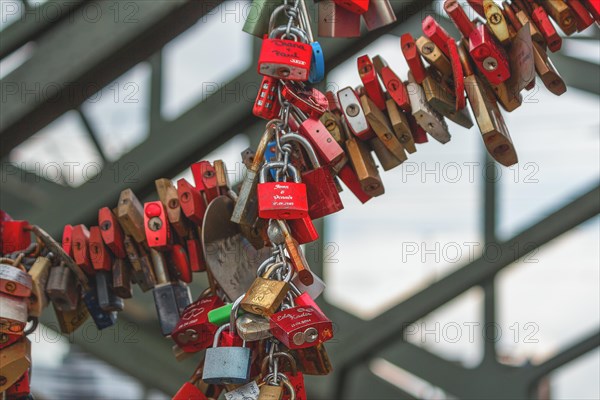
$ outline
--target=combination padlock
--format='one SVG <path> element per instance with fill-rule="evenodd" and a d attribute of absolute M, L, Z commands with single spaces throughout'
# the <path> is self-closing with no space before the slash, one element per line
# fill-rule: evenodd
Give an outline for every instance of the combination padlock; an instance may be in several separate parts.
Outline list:
<path fill-rule="evenodd" d="M 230 324 L 228 323 L 219 328 L 215 334 L 212 347 L 207 349 L 204 364 L 202 379 L 205 383 L 222 385 L 227 384 L 246 384 L 250 379 L 251 355 L 251 349 L 246 347 L 218 347 L 220 337 L 223 331 L 230 328 Z"/>
<path fill-rule="evenodd" d="M 281 109 L 281 105 L 278 98 L 278 79 L 270 76 L 264 76 L 261 83 L 257 96 L 254 103 L 252 112 L 256 116 L 268 120 L 274 119 L 278 116 Z"/>
<path fill-rule="evenodd" d="M 306 185 L 302 183 L 300 175 L 295 167 L 291 165 L 287 165 L 287 172 L 293 180 L 292 182 L 279 181 L 271 182 L 267 182 L 267 173 L 270 168 L 283 169 L 286 165 L 284 162 L 271 162 L 264 165 L 260 172 L 260 182 L 258 183 L 257 190 L 259 217 L 265 219 L 294 219 L 303 218 L 308 215 L 308 202 L 306 189 Z"/>
<path fill-rule="evenodd" d="M 307 81 L 309 77 L 313 52 L 311 45 L 307 43 L 308 41 L 306 34 L 298 28 L 294 27 L 290 27 L 290 37 L 295 40 L 287 39 L 286 26 L 281 26 L 272 30 L 268 37 L 264 38 L 259 57 L 258 66 L 258 73 L 262 75 L 269 76 L 285 80 Z"/>

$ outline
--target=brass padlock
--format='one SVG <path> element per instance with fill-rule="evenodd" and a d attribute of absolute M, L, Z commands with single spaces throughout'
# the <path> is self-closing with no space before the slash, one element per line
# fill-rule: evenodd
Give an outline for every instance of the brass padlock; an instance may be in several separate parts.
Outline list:
<path fill-rule="evenodd" d="M 572 11 L 564 1 L 560 0 L 547 0 L 539 2 L 546 11 L 556 22 L 560 27 L 563 32 L 567 35 L 571 35 L 577 31 L 577 27 L 576 20 L 573 15 Z"/>
<path fill-rule="evenodd" d="M 276 221 L 272 221 L 268 230 L 269 237 L 274 244 L 278 245 L 283 244 L 286 249 L 292 266 L 295 271 L 295 273 L 303 284 L 309 286 L 313 284 L 314 279 L 307 261 L 297 240 L 291 235 L 289 227 L 285 221 L 280 220 Z"/>
<path fill-rule="evenodd" d="M 297 362 L 298 370 L 306 375 L 328 375 L 334 370 L 324 344 L 318 344 L 320 345 L 290 351 L 290 352 Z"/>
<path fill-rule="evenodd" d="M 28 310 L 31 317 L 39 317 L 44 309 L 48 304 L 48 298 L 45 291 L 49 275 L 51 265 L 51 261 L 46 257 L 38 256 L 28 272 L 32 279 L 32 292 Z"/>
<path fill-rule="evenodd" d="M 59 326 L 61 333 L 65 334 L 69 334 L 75 331 L 90 317 L 88 309 L 84 301 L 80 299 L 76 309 L 71 311 L 62 311 L 58 309 L 54 303 L 52 303 Z"/>
<path fill-rule="evenodd" d="M 558 96 L 564 94 L 567 90 L 566 84 L 556 69 L 543 48 L 538 43 L 534 43 L 533 46 L 535 68 L 543 83 L 549 91 Z"/>
<path fill-rule="evenodd" d="M 402 164 L 402 163 L 398 158 L 394 156 L 378 137 L 374 137 L 368 141 L 368 143 L 372 151 L 375 153 L 376 157 L 384 171 L 388 171 Z"/>
<path fill-rule="evenodd" d="M 57 308 L 62 311 L 71 311 L 76 309 L 79 302 L 79 292 L 74 274 L 65 266 L 61 264 L 50 269 L 49 276 L 46 288 L 46 292 L 50 299 Z"/>
<path fill-rule="evenodd" d="M 166 210 L 168 220 L 170 225 L 180 238 L 185 238 L 189 233 L 189 227 L 186 219 L 182 212 L 177 190 L 170 179 L 162 178 L 155 180 L 158 197 Z"/>
<path fill-rule="evenodd" d="M 386 108 L 393 128 L 395 133 L 407 152 L 411 154 L 417 151 L 409 122 L 404 112 L 400 110 L 396 103 L 393 99 L 386 99 Z"/>
<path fill-rule="evenodd" d="M 132 298 L 131 275 L 131 268 L 128 263 L 125 259 L 115 259 L 112 268 L 112 285 L 114 293 L 118 296 L 122 298 Z"/>
<path fill-rule="evenodd" d="M 422 57 L 434 68 L 440 73 L 445 81 L 452 79 L 453 73 L 452 66 L 450 61 L 437 46 L 433 41 L 424 36 L 420 36 L 416 41 L 417 48 Z"/>
<path fill-rule="evenodd" d="M 404 150 L 404 146 L 402 144 L 393 132 L 390 122 L 386 115 L 378 108 L 372 100 L 365 95 L 361 95 L 360 98 L 361 104 L 370 126 L 375 132 L 377 136 L 389 151 L 401 162 L 407 161 L 407 156 Z"/>
<path fill-rule="evenodd" d="M 0 394 L 13 385 L 31 366 L 31 343 L 27 337 L 23 337 L 21 340 L 0 351 Z"/>
<path fill-rule="evenodd" d="M 427 101 L 431 107 L 444 116 L 459 125 L 469 129 L 473 126 L 473 122 L 466 108 L 456 112 L 456 99 L 454 94 L 441 78 L 434 75 L 435 71 L 429 69 L 422 83 L 423 90 L 426 96 Z"/>
<path fill-rule="evenodd" d="M 213 165 L 215 172 L 217 184 L 217 188 L 219 189 L 219 195 L 225 195 L 229 192 L 230 188 L 228 173 L 226 165 L 223 160 L 214 160 Z"/>
<path fill-rule="evenodd" d="M 487 25 L 492 33 L 501 44 L 506 45 L 510 43 L 510 37 L 507 23 L 499 6 L 492 0 L 483 0 L 483 5 L 485 17 L 487 21 Z"/>
<path fill-rule="evenodd" d="M 143 248 L 137 245 L 131 236 L 127 235 L 124 239 L 124 245 L 127 256 L 133 270 L 133 278 L 143 292 L 145 292 L 151 289 L 155 286 L 155 279 L 151 264 L 149 259 Z M 142 254 L 140 256 L 140 250 L 142 250 Z"/>
<path fill-rule="evenodd" d="M 146 238 L 145 234 L 144 221 L 143 207 L 142 205 L 131 189 L 126 189 L 121 192 L 119 199 L 117 210 L 117 217 L 122 227 L 127 234 L 131 235 L 136 242 L 141 243 L 145 242 Z"/>
<path fill-rule="evenodd" d="M 339 118 L 331 111 L 326 111 L 320 118 L 320 120 L 327 129 L 333 138 L 338 144 L 343 145 L 344 140 L 340 126 Z"/>
<path fill-rule="evenodd" d="M 268 279 L 277 269 L 282 268 L 287 264 L 283 262 L 279 262 L 270 266 L 262 276 L 257 277 L 248 290 L 241 302 L 240 305 L 244 310 L 251 313 L 268 317 L 276 312 L 286 296 L 290 288 L 289 283 L 293 270 L 290 265 L 287 265 L 287 271 L 284 280 Z"/>

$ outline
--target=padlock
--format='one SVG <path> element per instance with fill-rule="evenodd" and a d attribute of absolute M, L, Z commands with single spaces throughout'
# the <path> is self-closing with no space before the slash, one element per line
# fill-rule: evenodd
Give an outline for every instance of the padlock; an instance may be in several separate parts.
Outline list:
<path fill-rule="evenodd" d="M 225 329 L 229 329 L 230 324 L 228 323 L 219 328 L 216 333 L 213 343 L 213 347 L 207 349 L 205 359 L 202 380 L 207 383 L 220 385 L 227 384 L 243 384 L 248 382 L 250 378 L 251 354 L 251 349 L 246 347 L 218 347 L 219 339 L 222 333 Z"/>
<path fill-rule="evenodd" d="M 368 55 L 362 55 L 357 60 L 357 65 L 359 74 L 365 90 L 367 94 L 380 110 L 385 110 L 385 97 L 372 62 Z"/>
<path fill-rule="evenodd" d="M 102 238 L 107 247 L 112 251 L 116 258 L 125 258 L 127 254 L 124 247 L 124 233 L 115 215 L 107 206 L 99 210 L 98 215 L 98 221 L 101 231 Z"/>
<path fill-rule="evenodd" d="M 411 134 L 415 143 L 418 144 L 423 144 L 428 142 L 427 132 L 418 124 L 416 118 L 411 114 L 407 114 L 406 116 L 410 126 L 411 130 Z"/>
<path fill-rule="evenodd" d="M 156 278 L 156 284 L 153 290 L 153 295 L 157 314 L 162 334 L 167 337 L 176 327 L 180 317 L 178 300 L 174 282 L 170 282 L 165 260 L 163 254 L 154 249 L 150 250 Z"/>
<path fill-rule="evenodd" d="M 287 378 L 283 373 L 278 373 L 276 374 L 272 373 L 265 377 L 264 384 L 260 387 L 260 391 L 259 395 L 258 400 L 282 400 L 285 393 L 291 394 L 295 399 L 295 392 L 293 387 Z"/>
<path fill-rule="evenodd" d="M 13 333 L 6 333 L 0 332 L 0 351 L 5 348 L 8 347 L 14 343 L 18 342 L 23 336 L 23 334 L 21 333 L 11 334 Z M 267 323 L 268 325 L 268 320 Z"/>
<path fill-rule="evenodd" d="M 294 301 L 296 306 L 300 306 L 311 307 L 320 313 L 324 315 L 323 311 L 320 308 L 315 301 L 308 292 L 301 292 L 299 288 L 294 284 L 290 282 L 290 286 L 292 291 L 296 297 L 294 297 Z"/>
<path fill-rule="evenodd" d="M 179 238 L 183 238 L 187 236 L 189 231 L 189 227 L 184 215 L 183 215 L 179 201 L 177 190 L 170 179 L 163 178 L 155 180 L 155 184 L 158 196 L 165 209 L 167 220 L 173 231 L 177 234 Z"/>
<path fill-rule="evenodd" d="M 449 58 L 447 43 L 451 38 L 447 31 L 442 27 L 438 23 L 432 16 L 427 16 L 422 22 L 422 28 L 423 32 L 437 47 L 445 56 Z"/>
<path fill-rule="evenodd" d="M 141 243 L 146 241 L 143 207 L 131 189 L 126 189 L 121 192 L 119 199 L 117 210 L 117 217 L 122 227 L 127 234 L 133 237 L 136 242 Z"/>
<path fill-rule="evenodd" d="M 272 336 L 270 328 L 269 320 L 262 316 L 248 313 L 237 318 L 236 322 L 237 332 L 242 339 L 248 342 L 257 341 L 270 338 Z"/>
<path fill-rule="evenodd" d="M 395 168 L 399 166 L 402 162 L 392 154 L 378 137 L 375 137 L 368 142 L 369 147 L 375 154 L 375 158 L 379 161 L 379 165 L 383 168 L 384 171 L 388 171 Z"/>
<path fill-rule="evenodd" d="M 51 265 L 51 261 L 46 257 L 38 256 L 28 272 L 32 280 L 32 287 L 30 301 L 28 307 L 28 314 L 33 317 L 40 317 L 43 310 L 48 304 L 48 298 L 45 291 L 49 275 Z"/>
<path fill-rule="evenodd" d="M 298 133 L 308 139 L 318 156 L 320 161 L 324 165 L 331 166 L 332 168 L 336 168 L 346 163 L 347 161 L 343 148 L 338 143 L 332 136 L 329 131 L 318 118 L 307 118 L 302 115 L 299 116 L 302 120 L 298 128 Z"/>
<path fill-rule="evenodd" d="M 274 29 L 270 32 L 269 36 L 264 38 L 262 45 L 258 63 L 258 73 L 262 75 L 288 80 L 304 81 L 308 80 L 311 65 L 312 53 L 312 48 L 307 42 L 306 34 L 298 28 L 292 26 L 289 30 L 291 37 L 296 40 L 287 39 L 286 32 L 286 25 Z"/>
<path fill-rule="evenodd" d="M 5 262 L 0 262 L 0 291 L 7 294 L 18 297 L 28 297 L 31 295 L 33 282 L 32 281 L 32 277 L 19 266 L 15 266 L 8 264 L 8 260 Z"/>
<path fill-rule="evenodd" d="M 368 9 L 364 14 L 362 14 L 366 27 L 370 31 L 392 24 L 397 20 L 395 13 L 390 3 L 390 0 L 376 0 L 370 2 Z"/>
<path fill-rule="evenodd" d="M 267 182 L 267 173 L 269 168 L 274 168 L 283 169 L 286 164 L 283 162 L 271 162 L 264 165 L 260 173 L 260 181 L 258 185 L 257 190 L 259 217 L 265 219 L 291 219 L 302 218 L 308 215 L 308 203 L 306 189 L 306 185 L 301 182 L 301 178 L 296 168 L 291 165 L 287 165 L 287 171 L 294 181 L 292 182 Z"/>
<path fill-rule="evenodd" d="M 386 109 L 396 136 L 407 152 L 411 154 L 417 151 L 413 137 L 411 133 L 411 129 L 407 117 L 398 107 L 396 103 L 393 99 L 386 99 Z"/>
<path fill-rule="evenodd" d="M 290 234 L 290 230 L 285 221 L 277 220 L 279 221 L 271 221 L 268 231 L 269 237 L 272 243 L 276 245 L 284 245 L 289 257 L 290 262 L 301 282 L 306 285 L 311 285 L 313 282 L 313 274 L 311 273 L 309 265 L 305 257 L 299 244 L 294 237 Z M 266 268 L 266 264 L 263 264 L 258 270 L 258 275 L 260 276 L 264 273 L 263 266 Z"/>
<path fill-rule="evenodd" d="M 364 191 L 361 184 L 357 174 L 354 170 L 352 166 L 347 164 L 338 172 L 338 176 L 340 179 L 346 186 L 356 197 L 359 201 L 363 204 L 370 200 L 373 196 Z"/>
<path fill-rule="evenodd" d="M 225 400 L 259 400 L 260 389 L 256 381 L 251 381 L 250 383 L 240 386 L 234 385 L 238 387 L 226 393 L 225 394 Z"/>
<path fill-rule="evenodd" d="M 437 112 L 459 125 L 469 129 L 473 126 L 473 122 L 468 112 L 464 107 L 460 111 L 456 111 L 456 98 L 444 82 L 439 81 L 430 73 L 423 82 L 422 88 L 426 98 L 427 103 Z M 462 75 L 462 67 L 460 71 L 462 86 L 462 96 L 464 99 L 464 79 Z"/>
<path fill-rule="evenodd" d="M 295 400 L 307 400 L 306 390 L 305 386 L 304 377 L 301 372 L 297 372 L 296 374 L 286 373 L 288 379 L 295 392 Z M 292 400 L 294 396 L 291 396 L 285 393 L 282 400 Z"/>
<path fill-rule="evenodd" d="M 361 15 L 348 10 L 338 4 L 333 0 L 322 0 L 317 3 L 318 7 L 318 35 L 324 37 L 345 38 L 360 37 Z"/>
<path fill-rule="evenodd" d="M 309 214 L 309 216 L 300 219 L 288 220 L 287 222 L 292 236 L 296 239 L 299 244 L 303 244 L 310 243 L 315 241 L 320 237 L 313 222 Z"/>
<path fill-rule="evenodd" d="M 102 330 L 113 326 L 117 320 L 117 311 L 105 311 L 101 308 L 97 291 L 95 285 L 84 292 L 82 299 L 97 329 Z M 75 317 L 79 318 L 79 314 Z"/>
<path fill-rule="evenodd" d="M 87 320 L 90 315 L 87 307 L 84 301 L 80 299 L 76 309 L 72 311 L 60 311 L 53 302 L 52 304 L 57 320 L 59 324 L 60 332 L 63 334 L 69 334 L 75 331 Z"/>
<path fill-rule="evenodd" d="M 597 23 L 600 23 L 600 5 L 597 0 L 583 0 L 583 2 L 586 8 L 594 18 Z"/>
<path fill-rule="evenodd" d="M 360 102 L 359 98 L 355 91 L 350 86 L 339 91 L 337 95 L 343 117 L 348 127 L 352 134 L 361 140 L 366 141 L 372 139 L 375 135 L 368 123 Z"/>
<path fill-rule="evenodd" d="M 420 55 L 418 51 L 413 37 L 410 33 L 406 33 L 401 36 L 401 48 L 405 59 L 415 80 L 419 84 L 421 85 L 427 74 L 423 63 Z"/>
<path fill-rule="evenodd" d="M 263 163 L 265 151 L 276 129 L 274 125 L 270 124 L 261 138 L 255 154 L 253 155 L 251 164 L 246 173 L 238 194 L 238 198 L 235 204 L 231 218 L 231 222 L 242 225 L 253 226 L 256 219 L 258 210 L 256 200 L 256 193 L 260 170 Z"/>
<path fill-rule="evenodd" d="M 558 0 L 546 0 L 540 2 L 546 11 L 554 20 L 565 34 L 569 36 L 576 32 L 577 28 L 576 21 L 570 8 L 564 1 Z M 596 3 L 595 7 L 600 8 Z M 593 3 L 593 1 L 589 1 L 589 3 Z"/>
<path fill-rule="evenodd" d="M 281 105 L 278 98 L 278 87 L 279 79 L 269 76 L 263 76 L 262 82 L 253 106 L 253 114 L 258 117 L 268 120 L 276 118 L 279 114 L 281 109 Z"/>
<path fill-rule="evenodd" d="M 209 400 L 209 398 L 194 384 L 190 382 L 185 382 L 182 386 L 172 398 L 172 400 Z"/>
<path fill-rule="evenodd" d="M 306 186 L 308 205 L 308 216 L 314 220 L 334 213 L 343 209 L 343 204 L 336 187 L 330 169 L 321 165 L 314 149 L 310 143 L 306 138 L 296 134 L 291 133 L 281 136 L 280 141 L 281 145 L 294 142 L 300 144 L 305 151 L 312 165 L 312 169 L 303 172 L 301 177 L 302 181 Z"/>
<path fill-rule="evenodd" d="M 356 14 L 363 14 L 367 12 L 369 8 L 370 4 L 370 0 L 334 0 L 336 4 Z"/>
<path fill-rule="evenodd" d="M 559 51 L 562 46 L 562 39 L 554 27 L 546 11 L 542 7 L 535 3 L 529 3 L 533 6 L 533 10 L 531 14 L 531 18 L 544 38 L 547 45 L 549 49 L 553 52 Z"/>
<path fill-rule="evenodd" d="M 315 346 L 298 349 L 290 351 L 291 355 L 293 356 L 297 363 L 299 371 L 306 375 L 317 375 L 321 376 L 330 374 L 333 370 L 332 365 L 324 344 L 319 344 Z"/>
<path fill-rule="evenodd" d="M 270 316 L 271 331 L 274 337 L 281 341 L 285 346 L 291 349 L 296 349 L 315 346 L 329 340 L 333 337 L 333 329 L 332 322 L 321 313 L 309 306 L 296 306 L 280 311 Z"/>
<path fill-rule="evenodd" d="M 178 244 L 174 244 L 168 251 L 168 256 L 170 272 L 173 277 L 182 281 L 189 284 L 192 280 L 192 272 L 189 259 L 186 251 L 183 246 Z"/>
<path fill-rule="evenodd" d="M 147 243 L 149 247 L 163 252 L 169 248 L 171 239 L 171 233 L 165 209 L 163 205 L 160 201 L 153 201 L 144 204 L 144 227 L 145 225 Z"/>
<path fill-rule="evenodd" d="M 407 85 L 407 86 L 411 103 L 412 113 L 418 124 L 420 126 L 439 142 L 444 144 L 450 141 L 450 134 L 448 131 L 448 127 L 443 117 L 428 104 L 425 93 L 420 85 L 412 82 Z"/>
<path fill-rule="evenodd" d="M 193 186 L 183 178 L 177 181 L 177 192 L 182 211 L 187 218 L 198 226 L 202 226 L 202 222 L 206 211 L 206 203 L 200 192 L 193 187 Z"/>
<path fill-rule="evenodd" d="M 0 393 L 5 391 L 18 381 L 31 366 L 31 343 L 27 337 L 23 337 L 21 340 L 4 349 L 0 353 Z"/>
<path fill-rule="evenodd" d="M 226 323 L 230 321 L 231 317 L 232 310 L 235 303 L 227 303 L 208 312 L 208 321 L 212 324 L 217 326 L 221 326 Z M 242 314 L 244 310 L 238 310 L 238 316 Z M 243 297 L 243 295 L 239 297 Z"/>
<path fill-rule="evenodd" d="M 327 111 L 321 116 L 320 120 L 327 129 L 334 140 L 341 146 L 344 141 L 341 130 L 339 121 L 340 115 L 335 113 L 331 111 Z"/>
<path fill-rule="evenodd" d="M 175 294 L 176 304 L 177 302 L 178 315 L 181 315 L 185 309 L 192 303 L 192 299 L 190 287 L 184 282 L 176 281 L 173 286 Z"/>
<path fill-rule="evenodd" d="M 396 74 L 388 65 L 386 61 L 380 56 L 378 55 L 373 58 L 373 63 L 376 70 L 389 94 L 403 111 L 410 111 L 410 102 L 408 96 L 407 90 L 401 79 Z"/>
<path fill-rule="evenodd" d="M 208 348 L 213 341 L 217 326 L 209 322 L 208 317 L 209 312 L 223 305 L 223 302 L 218 296 L 210 295 L 199 299 L 185 308 L 180 319 L 171 334 L 172 338 L 179 347 L 185 352 L 193 353 Z"/>
<path fill-rule="evenodd" d="M 458 45 L 452 40 L 448 42 L 448 47 L 453 73 L 453 77 L 454 95 L 456 99 L 454 110 L 457 113 L 465 109 L 466 105 L 466 100 L 464 86 L 464 73 L 463 73 L 457 46 Z M 465 113 L 469 120 L 468 124 L 469 129 L 473 124 L 467 111 Z"/>
<path fill-rule="evenodd" d="M 518 160 L 513 144 L 497 104 L 493 101 L 486 88 L 485 83 L 474 74 L 465 49 L 461 46 L 459 52 L 466 77 L 465 79 L 467 95 L 470 104 L 481 132 L 484 143 L 491 156 L 502 165 L 509 166 L 515 164 Z"/>
<path fill-rule="evenodd" d="M 112 275 L 110 271 L 97 271 L 95 277 L 96 291 L 99 305 L 102 310 L 106 312 L 122 311 L 124 307 L 124 300 L 115 293 L 112 286 Z"/>
<path fill-rule="evenodd" d="M 325 94 L 313 87 L 307 85 L 303 82 L 293 81 L 281 81 L 281 96 L 291 104 L 293 110 L 299 110 L 311 117 L 317 119 L 327 110 L 328 104 L 328 100 Z M 301 120 L 305 120 L 308 116 L 304 116 Z"/>
<path fill-rule="evenodd" d="M 321 47 L 320 43 L 314 40 L 309 14 L 304 0 L 299 0 L 300 12 L 298 16 L 300 26 L 306 34 L 309 45 L 310 44 L 312 52 L 311 63 L 308 81 L 310 83 L 319 83 L 325 78 L 325 61 L 322 47 Z M 274 20 L 273 27 L 275 24 Z"/>
<path fill-rule="evenodd" d="M 492 0 L 483 0 L 483 10 L 487 23 L 487 25 L 494 36 L 502 45 L 508 45 L 510 42 L 510 36 L 507 22 L 500 7 Z"/>
<path fill-rule="evenodd" d="M 29 400 L 28 395 L 30 395 L 31 390 L 30 385 L 29 370 L 26 370 L 24 374 L 10 387 L 6 390 L 6 400 Z"/>
<path fill-rule="evenodd" d="M 0 292 L 0 333 L 15 334 L 22 334 L 28 319 L 28 310 L 27 299 L 12 296 Z"/>
<path fill-rule="evenodd" d="M 417 39 L 416 44 L 418 50 L 421 55 L 442 77 L 445 82 L 451 79 L 453 75 L 452 65 L 449 59 L 437 46 L 434 42 L 424 36 L 422 36 Z"/>
<path fill-rule="evenodd" d="M 127 299 L 132 297 L 132 289 L 131 285 L 132 273 L 131 268 L 129 264 L 125 259 L 120 259 L 118 258 L 114 260 L 112 267 L 112 286 L 114 293 L 118 296 L 122 298 Z"/>
<path fill-rule="evenodd" d="M 575 18 L 578 32 L 581 32 L 586 29 L 594 23 L 594 18 L 593 18 L 580 0 L 567 0 L 567 4 L 571 9 L 573 13 L 573 17 Z M 600 5 L 598 7 L 600 10 Z"/>
<path fill-rule="evenodd" d="M 31 235 L 28 229 L 29 223 L 26 221 L 18 221 L 11 220 L 7 221 L 4 221 L 2 225 L 2 254 L 7 254 L 25 249 L 31 244 Z"/>
<path fill-rule="evenodd" d="M 486 25 L 480 25 L 475 28 L 473 23 L 466 14 L 464 10 L 456 0 L 447 0 L 444 5 L 445 10 L 464 37 L 469 40 L 469 52 L 477 67 L 490 83 L 497 84 L 504 82 L 510 78 L 510 69 L 507 57 L 503 48 L 496 44 Z M 447 57 L 451 58 L 447 42 L 445 48 L 445 53 Z"/>
<path fill-rule="evenodd" d="M 73 257 L 72 244 L 72 236 L 73 226 L 71 225 L 65 225 L 63 229 L 62 240 L 61 245 L 64 251 L 68 256 Z"/>
<path fill-rule="evenodd" d="M 563 94 L 568 90 L 565 83 L 544 50 L 539 44 L 534 42 L 533 47 L 535 67 L 537 73 L 548 90 L 558 96 Z"/>
<path fill-rule="evenodd" d="M 377 108 L 373 102 L 365 94 L 360 97 L 362 108 L 369 123 L 373 130 L 384 145 L 401 163 L 407 160 L 407 156 L 404 150 L 404 147 L 394 133 L 389 120 L 383 111 Z"/>
<path fill-rule="evenodd" d="M 206 263 L 203 252 L 202 247 L 198 239 L 187 239 L 186 242 L 186 247 L 187 253 L 189 260 L 191 272 L 201 272 L 206 271 Z"/>
<path fill-rule="evenodd" d="M 261 38 L 268 33 L 270 21 L 270 17 L 281 3 L 279 0 L 253 0 L 249 8 L 244 11 L 248 13 L 243 27 L 243 31 L 259 38 Z M 283 18 L 286 16 L 279 14 L 277 22 L 282 23 L 288 22 Z"/>
<path fill-rule="evenodd" d="M 79 301 L 79 291 L 77 287 L 76 279 L 72 271 L 63 264 L 50 268 L 50 270 L 46 288 L 46 293 L 57 309 L 61 311 L 72 311 L 76 309 Z"/>
<path fill-rule="evenodd" d="M 216 171 L 209 161 L 201 161 L 191 165 L 190 168 L 197 188 L 202 187 L 201 191 L 203 192 L 206 199 L 206 203 L 209 204 L 213 200 L 220 195 L 217 180 Z"/>
<path fill-rule="evenodd" d="M 194 372 L 189 381 L 185 382 L 175 395 L 174 395 L 172 400 L 202 400 L 217 399 L 222 390 L 214 385 L 210 385 L 202 381 L 202 375 L 204 367 L 204 360 L 202 360 Z"/>
<path fill-rule="evenodd" d="M 124 239 L 124 245 L 127 255 L 127 257 L 133 269 L 133 276 L 142 291 L 145 292 L 153 288 L 155 284 L 155 277 L 146 254 L 144 253 L 140 256 L 140 249 L 131 236 L 127 235 Z"/>
<path fill-rule="evenodd" d="M 89 255 L 92 266 L 96 274 L 99 271 L 110 272 L 112 267 L 112 256 L 103 241 L 100 227 L 96 226 L 91 226 L 89 230 L 88 247 L 89 245 Z"/>
<path fill-rule="evenodd" d="M 517 11 L 512 12 L 517 20 L 515 24 L 515 29 L 518 30 L 523 26 L 529 26 L 531 35 L 534 42 L 538 43 L 544 50 L 546 48 L 546 44 L 545 40 L 543 36 L 535 24 L 531 22 L 529 17 L 525 11 L 517 9 L 514 3 L 509 8 Z M 507 15 L 511 15 L 508 12 Z"/>
<path fill-rule="evenodd" d="M 240 305 L 245 311 L 264 316 L 270 316 L 277 310 L 283 301 L 289 290 L 289 282 L 292 276 L 292 267 L 283 262 L 279 262 L 270 266 L 262 276 L 257 277 L 248 290 Z M 287 272 L 283 280 L 279 280 L 269 279 L 272 272 L 276 269 L 287 266 Z"/>
<path fill-rule="evenodd" d="M 84 225 L 80 224 L 73 227 L 71 236 L 72 244 L 73 259 L 78 266 L 89 276 L 94 276 L 94 271 L 89 252 L 89 229 Z"/>

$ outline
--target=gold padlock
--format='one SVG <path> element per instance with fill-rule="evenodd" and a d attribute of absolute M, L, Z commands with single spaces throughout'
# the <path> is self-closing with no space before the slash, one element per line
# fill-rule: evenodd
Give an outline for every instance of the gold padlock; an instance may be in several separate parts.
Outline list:
<path fill-rule="evenodd" d="M 270 279 L 269 276 L 276 270 L 286 265 L 283 261 L 270 266 L 263 275 L 256 278 L 242 300 L 240 305 L 245 311 L 268 317 L 276 312 L 290 289 L 289 282 L 292 275 L 292 269 L 288 264 L 288 271 L 283 281 Z"/>
<path fill-rule="evenodd" d="M 58 322 L 61 333 L 65 334 L 69 334 L 77 330 L 89 317 L 89 313 L 84 301 L 80 298 L 76 309 L 71 311 L 61 311 L 52 303 L 53 307 Z"/>
<path fill-rule="evenodd" d="M 229 192 L 230 188 L 228 173 L 225 162 L 222 160 L 216 160 L 212 163 L 214 168 L 217 182 L 217 186 L 221 195 L 225 195 Z"/>
<path fill-rule="evenodd" d="M 116 214 L 120 224 L 125 232 L 133 237 L 134 240 L 139 243 L 145 242 L 146 238 L 144 225 L 143 206 L 135 195 L 132 190 L 128 188 L 122 191 L 120 195 Z"/>
<path fill-rule="evenodd" d="M 404 146 L 402 144 L 393 132 L 391 124 L 387 117 L 375 104 L 367 95 L 361 95 L 360 99 L 362 107 L 368 122 L 371 127 L 375 132 L 377 136 L 389 151 L 401 162 L 407 161 L 407 156 L 404 150 Z"/>
<path fill-rule="evenodd" d="M 284 394 L 283 379 L 278 386 L 272 385 L 267 383 L 260 387 L 260 391 L 259 395 L 258 400 L 281 400 Z"/>
<path fill-rule="evenodd" d="M 418 50 L 422 57 L 434 68 L 440 73 L 445 81 L 446 81 L 452 78 L 453 74 L 452 66 L 450 61 L 435 44 L 435 43 L 423 35 L 417 39 L 416 44 Z"/>
<path fill-rule="evenodd" d="M 492 33 L 501 44 L 506 45 L 510 43 L 510 35 L 508 29 L 508 25 L 499 6 L 492 0 L 484 0 L 483 3 L 484 13 L 487 21 L 487 25 Z"/>
<path fill-rule="evenodd" d="M 556 69 L 543 48 L 537 43 L 533 43 L 533 47 L 535 66 L 536 71 L 543 83 L 549 91 L 558 96 L 564 94 L 567 90 L 566 84 Z"/>
<path fill-rule="evenodd" d="M 388 149 L 378 137 L 374 137 L 368 141 L 369 146 L 374 153 L 384 171 L 388 171 L 401 165 L 401 161 L 391 153 Z"/>
<path fill-rule="evenodd" d="M 557 23 L 565 34 L 569 36 L 576 32 L 577 28 L 576 19 L 575 19 L 571 10 L 567 4 L 561 0 L 547 0 L 539 2 L 546 11 Z"/>
<path fill-rule="evenodd" d="M 161 202 L 165 208 L 167 213 L 167 217 L 170 225 L 180 238 L 184 238 L 188 236 L 189 232 L 189 227 L 185 218 L 182 212 L 178 197 L 177 190 L 170 179 L 161 178 L 155 180 L 155 186 L 157 190 L 158 196 Z"/>
<path fill-rule="evenodd" d="M 23 337 L 22 339 L 6 348 L 2 349 L 0 353 L 0 394 L 13 385 L 31 366 L 31 343 L 27 337 Z"/>
<path fill-rule="evenodd" d="M 432 108 L 443 115 L 443 116 L 464 127 L 470 129 L 474 124 L 467 110 L 456 111 L 456 98 L 454 94 L 446 84 L 446 83 L 442 81 L 440 76 L 436 76 L 436 72 L 432 69 L 428 69 L 427 74 L 422 83 L 423 90 L 425 94 L 427 101 Z"/>
<path fill-rule="evenodd" d="M 417 151 L 408 120 L 403 111 L 401 111 L 396 103 L 393 99 L 389 98 L 386 101 L 386 106 L 389 118 L 395 133 L 407 152 L 412 154 Z"/>
<path fill-rule="evenodd" d="M 290 351 L 297 363 L 299 371 L 306 375 L 327 375 L 333 371 L 333 368 L 328 354 L 324 345 L 322 343 L 315 346 Z"/>
<path fill-rule="evenodd" d="M 33 317 L 39 317 L 44 309 L 48 304 L 48 298 L 45 291 L 51 265 L 51 261 L 46 257 L 41 256 L 37 258 L 28 272 L 31 275 L 33 284 L 32 287 L 32 292 L 28 309 L 29 315 Z"/>

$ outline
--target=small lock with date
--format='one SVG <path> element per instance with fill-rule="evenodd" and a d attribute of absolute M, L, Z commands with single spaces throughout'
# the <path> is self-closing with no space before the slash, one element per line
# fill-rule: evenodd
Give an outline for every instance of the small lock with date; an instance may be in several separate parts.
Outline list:
<path fill-rule="evenodd" d="M 265 219 L 293 219 L 302 218 L 308 215 L 308 203 L 306 185 L 301 182 L 301 178 L 296 168 L 291 165 L 287 165 L 287 170 L 294 181 L 289 182 L 283 181 L 267 182 L 267 173 L 270 168 L 282 169 L 286 166 L 284 162 L 271 162 L 264 165 L 260 173 L 260 181 L 257 187 L 259 217 Z"/>
<path fill-rule="evenodd" d="M 286 309 L 274 314 L 270 316 L 271 329 L 273 336 L 279 340 L 287 347 L 291 349 L 297 349 L 315 346 L 329 340 L 333 337 L 333 329 L 332 322 L 320 312 L 309 306 L 299 306 Z"/>
<path fill-rule="evenodd" d="M 179 321 L 171 334 L 172 338 L 179 347 L 185 352 L 196 352 L 208 348 L 212 342 L 215 333 L 218 327 L 208 321 L 208 313 L 212 310 L 223 305 L 222 301 L 218 296 L 210 295 L 199 299 L 185 308 Z"/>
<path fill-rule="evenodd" d="M 311 45 L 307 43 L 307 38 L 305 33 L 297 27 L 290 27 L 290 39 L 286 35 L 286 26 L 281 26 L 272 30 L 268 37 L 264 38 L 259 57 L 258 66 L 258 73 L 262 75 L 269 76 L 285 80 L 308 81 L 309 77 L 313 52 Z"/>

